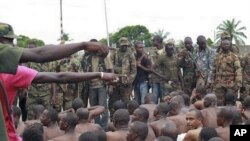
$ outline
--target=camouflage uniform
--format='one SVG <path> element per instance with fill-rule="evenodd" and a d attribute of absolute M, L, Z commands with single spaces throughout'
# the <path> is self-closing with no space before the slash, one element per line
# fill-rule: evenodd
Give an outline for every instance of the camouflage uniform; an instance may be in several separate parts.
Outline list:
<path fill-rule="evenodd" d="M 136 69 L 136 60 L 134 55 L 130 49 L 128 47 L 126 52 L 123 52 L 119 49 L 115 52 L 111 58 L 112 58 L 114 66 L 114 69 L 115 73 L 120 74 L 126 75 L 125 77 L 121 77 L 120 82 L 119 82 L 115 85 L 113 90 L 113 94 L 110 95 L 109 102 L 110 117 L 112 118 L 113 113 L 115 112 L 113 109 L 113 105 L 115 101 L 121 100 L 124 102 L 126 102 L 130 100 L 130 96 L 132 92 L 132 84 L 135 78 L 137 70 Z M 121 40 L 120 38 L 120 44 L 126 41 L 127 43 L 128 41 L 127 39 Z M 129 82 L 126 84 L 124 84 L 125 81 Z"/>
<path fill-rule="evenodd" d="M 61 108 L 63 108 L 63 110 L 67 110 L 64 108 L 66 108 L 65 103 L 69 102 L 64 100 L 64 95 L 66 95 L 67 91 L 67 84 L 56 83 L 55 86 L 55 91 L 56 93 L 55 98 L 56 96 L 55 100 L 54 107 L 58 112 L 61 112 Z M 63 59 L 61 60 L 55 61 L 53 66 L 56 72 L 67 72 L 68 68 L 68 59 Z M 72 106 L 67 106 L 70 107 Z"/>
<path fill-rule="evenodd" d="M 195 56 L 196 70 L 196 75 L 197 79 L 196 88 L 198 85 L 205 86 L 207 85 L 207 83 L 211 83 L 212 71 L 214 62 L 214 58 L 215 54 L 213 50 L 207 47 L 205 50 L 199 51 L 199 48 L 196 48 L 194 54 L 195 52 Z"/>
<path fill-rule="evenodd" d="M 250 95 L 250 53 L 246 54 L 241 60 L 243 61 L 241 61 L 242 71 L 243 84 L 241 96 L 241 97 L 243 101 L 245 97 L 249 95 Z"/>
<path fill-rule="evenodd" d="M 162 75 L 168 80 L 164 80 L 163 85 L 163 96 L 169 95 L 172 91 L 181 90 L 181 83 L 180 79 L 181 75 L 179 64 L 177 57 L 175 56 L 170 57 L 166 55 L 162 55 L 164 56 L 160 56 L 160 57 L 156 63 L 156 64 L 162 73 Z"/>
<path fill-rule="evenodd" d="M 158 104 L 158 99 L 160 99 L 160 101 L 163 101 L 163 90 L 162 79 L 154 74 L 152 73 L 150 74 L 149 75 L 149 81 L 152 85 L 152 92 L 155 97 L 155 101 L 154 99 L 155 104 Z M 155 47 L 152 51 L 152 52 L 149 53 L 150 55 L 151 60 L 153 68 L 154 68 L 155 72 L 162 74 L 162 72 L 160 72 L 160 70 L 156 64 L 155 64 L 160 57 L 161 56 L 166 54 L 165 49 L 166 48 L 163 48 L 159 50 L 156 48 Z"/>
<path fill-rule="evenodd" d="M 67 92 L 63 95 L 64 107 L 63 105 L 64 110 L 71 108 L 72 108 L 72 103 L 75 98 L 79 96 L 79 83 L 68 83 L 66 84 L 67 86 Z M 70 60 L 68 64 L 68 68 L 67 71 L 70 72 L 79 72 L 80 70 L 80 62 L 77 58 L 73 56 Z"/>
<path fill-rule="evenodd" d="M 240 62 L 238 56 L 231 52 L 228 52 L 227 54 L 220 52 L 222 53 L 217 54 L 214 62 L 213 75 L 213 79 L 214 83 L 215 93 L 218 99 L 218 105 L 220 105 L 224 104 L 224 94 L 230 89 L 235 91 L 237 87 L 238 88 L 241 87 L 242 83 L 242 75 Z"/>
<path fill-rule="evenodd" d="M 181 51 L 178 55 L 179 59 L 179 64 L 180 66 L 183 70 L 183 76 L 184 92 L 187 94 L 191 95 L 193 89 L 195 88 L 196 84 L 196 78 L 195 67 L 196 67 L 194 58 L 195 58 L 194 50 L 188 51 L 186 48 L 182 50 Z M 185 59 L 184 57 L 185 55 Z"/>
<path fill-rule="evenodd" d="M 51 94 L 51 84 L 45 83 L 43 84 L 32 84 L 29 90 L 28 91 L 28 97 L 26 106 L 28 111 L 28 119 L 31 119 L 31 112 L 30 114 L 32 107 L 33 109 L 33 105 L 40 104 L 47 108 L 50 106 Z M 51 70 L 51 64 L 49 63 L 28 63 L 28 67 L 36 70 L 40 72 L 50 72 Z"/>

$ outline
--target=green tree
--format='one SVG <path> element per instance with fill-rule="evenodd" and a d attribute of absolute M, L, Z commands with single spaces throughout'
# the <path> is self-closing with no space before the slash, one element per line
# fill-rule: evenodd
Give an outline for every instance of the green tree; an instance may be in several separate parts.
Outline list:
<path fill-rule="evenodd" d="M 63 33 L 62 37 L 59 38 L 58 41 L 63 41 L 68 42 L 66 41 L 70 41 L 74 40 L 70 38 L 69 33 Z"/>
<path fill-rule="evenodd" d="M 115 44 L 118 45 L 119 39 L 122 37 L 126 37 L 130 40 L 132 44 L 136 41 L 140 41 L 144 42 L 145 46 L 151 46 L 151 34 L 150 34 L 148 29 L 145 26 L 141 25 L 136 25 L 132 26 L 127 26 L 123 28 L 122 28 L 117 32 L 113 34 L 112 35 L 110 39 L 111 44 Z"/>
<path fill-rule="evenodd" d="M 163 40 L 166 40 L 168 36 L 170 33 L 171 32 L 165 32 L 164 29 L 159 29 L 158 31 L 153 33 L 153 36 L 157 36 L 157 35 L 163 38 Z"/>
<path fill-rule="evenodd" d="M 222 22 L 222 23 L 218 25 L 217 30 L 218 30 L 216 35 L 217 41 L 220 41 L 220 37 L 223 32 L 228 32 L 231 36 L 231 41 L 236 44 L 236 46 L 242 45 L 246 44 L 245 43 L 243 39 L 244 38 L 246 39 L 247 37 L 244 32 L 246 29 L 246 27 L 245 26 L 241 26 L 241 21 L 237 21 L 233 18 L 232 20 L 226 20 Z"/>
<path fill-rule="evenodd" d="M 37 39 L 33 38 L 35 39 L 28 38 L 30 37 L 24 35 L 20 35 L 18 39 L 17 37 L 17 46 L 19 47 L 26 48 L 28 46 L 29 42 L 33 41 L 31 42 L 33 42 L 38 46 L 44 46 L 45 45 L 44 41 Z"/>

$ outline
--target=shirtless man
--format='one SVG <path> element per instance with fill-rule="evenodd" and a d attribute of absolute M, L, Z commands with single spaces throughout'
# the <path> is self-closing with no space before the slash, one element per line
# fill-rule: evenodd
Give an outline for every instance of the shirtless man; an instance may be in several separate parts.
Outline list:
<path fill-rule="evenodd" d="M 193 89 L 192 94 L 190 98 L 190 104 L 191 102 L 190 109 L 191 109 L 195 108 L 200 110 L 203 109 L 203 99 L 207 93 L 207 91 L 205 87 L 201 86 L 197 86 L 197 88 Z"/>
<path fill-rule="evenodd" d="M 136 121 L 132 123 L 131 122 L 127 136 L 127 141 L 145 141 L 146 138 L 148 134 L 148 127 L 146 123 L 138 121 Z"/>
<path fill-rule="evenodd" d="M 77 117 L 75 113 L 69 112 L 68 113 L 64 113 L 59 123 L 60 129 L 66 132 L 65 133 L 65 134 L 61 136 L 57 137 L 51 140 L 54 141 L 78 141 L 78 139 L 80 135 L 79 133 L 75 132 L 75 128 L 77 123 Z"/>
<path fill-rule="evenodd" d="M 132 123 L 135 121 L 140 121 L 145 123 L 148 124 L 149 113 L 147 109 L 142 107 L 137 108 L 135 111 L 134 111 L 132 119 Z M 151 126 L 149 124 L 148 127 L 148 133 L 147 137 L 145 141 L 151 141 L 155 139 L 155 134 Z"/>
<path fill-rule="evenodd" d="M 153 112 L 157 105 L 155 104 L 154 99 L 155 101 L 155 96 L 152 94 L 151 93 L 147 94 L 144 98 L 144 104 L 140 105 L 140 107 L 143 107 L 147 109 L 149 113 L 149 117 L 148 122 L 150 123 L 154 121 L 155 121 L 154 113 Z"/>
<path fill-rule="evenodd" d="M 214 137 L 218 137 L 218 134 L 215 128 L 209 127 L 206 127 L 202 128 L 202 129 L 199 136 L 200 136 L 200 141 L 207 141 L 212 138 Z"/>
<path fill-rule="evenodd" d="M 201 111 L 200 111 L 196 109 L 193 109 L 189 111 L 186 115 L 187 126 L 189 130 L 186 134 L 183 140 L 184 141 L 199 141 L 199 135 L 203 125 L 202 124 L 202 115 Z"/>
<path fill-rule="evenodd" d="M 227 107 L 223 108 L 220 108 L 218 113 L 217 114 L 217 123 L 219 127 L 217 128 L 216 129 L 217 132 L 219 136 L 220 137 L 226 141 L 230 141 L 230 130 L 229 126 L 232 124 L 233 114 L 231 110 Z"/>
<path fill-rule="evenodd" d="M 217 128 L 217 98 L 215 94 L 208 94 L 204 97 L 203 106 L 204 104 L 204 108 L 205 109 L 201 110 L 203 118 L 203 125 L 204 127 L 208 127 Z"/>
<path fill-rule="evenodd" d="M 25 124 L 26 126 L 31 125 L 35 123 L 41 123 L 40 119 L 45 108 L 43 105 L 42 105 L 36 104 L 38 105 L 34 105 L 31 112 L 31 119 L 25 121 Z"/>
<path fill-rule="evenodd" d="M 161 129 L 161 136 L 167 136 L 173 139 L 174 141 L 177 140 L 178 134 L 178 130 L 176 125 L 170 122 L 166 123 Z"/>
<path fill-rule="evenodd" d="M 84 132 L 86 133 L 82 133 L 80 136 L 78 141 L 99 141 L 98 138 L 94 132 Z"/>
<path fill-rule="evenodd" d="M 152 128 L 156 136 L 157 137 L 161 135 L 161 131 L 162 125 L 163 125 L 170 122 L 174 124 L 175 124 L 175 123 L 167 118 L 167 115 L 169 111 L 169 108 L 167 103 L 160 103 L 160 105 L 159 103 L 154 111 L 155 118 L 156 116 L 158 120 L 151 123 L 150 125 Z"/>
<path fill-rule="evenodd" d="M 42 123 L 44 127 L 45 125 L 44 132 L 44 136 L 46 140 L 50 140 L 56 137 L 61 136 L 64 134 L 64 131 L 60 130 L 60 129 L 57 123 L 58 115 L 57 111 L 56 110 L 52 108 L 49 108 L 44 110 L 41 117 L 40 118 L 41 123 Z"/>
<path fill-rule="evenodd" d="M 139 103 L 138 105 L 137 101 L 133 100 L 132 101 L 128 101 L 127 104 L 127 108 L 130 115 L 130 120 L 132 116 L 135 109 L 137 109 L 139 107 Z"/>
<path fill-rule="evenodd" d="M 174 122 L 177 127 L 178 131 L 178 134 L 185 133 L 187 132 L 186 118 L 184 114 L 182 113 L 181 112 L 181 107 L 179 103 L 173 99 L 172 99 L 169 105 L 169 113 L 171 113 L 169 117 L 168 115 L 168 119 L 169 119 Z"/>
<path fill-rule="evenodd" d="M 88 109 L 84 108 L 80 108 L 76 111 L 76 115 L 78 116 L 78 124 L 76 126 L 75 131 L 79 133 L 89 132 L 97 130 L 102 130 L 102 127 L 101 129 L 100 125 L 89 122 L 89 117 L 90 111 L 89 113 Z"/>
<path fill-rule="evenodd" d="M 13 113 L 14 122 L 16 130 L 16 133 L 17 131 L 18 135 L 22 135 L 23 132 L 25 128 L 25 125 L 23 121 L 21 119 L 20 121 L 21 113 L 21 109 L 19 107 L 12 105 L 12 109 Z"/>
<path fill-rule="evenodd" d="M 113 132 L 108 132 L 106 133 L 107 137 L 107 141 L 127 141 L 126 137 L 128 133 L 128 129 L 129 115 L 128 111 L 125 109 L 120 109 L 116 111 L 115 112 L 113 116 L 113 121 L 114 127 L 117 129 Z"/>
<path fill-rule="evenodd" d="M 249 120 L 250 118 L 250 96 L 246 96 L 248 97 L 245 97 L 243 104 L 242 112 L 242 116 L 244 120 Z"/>

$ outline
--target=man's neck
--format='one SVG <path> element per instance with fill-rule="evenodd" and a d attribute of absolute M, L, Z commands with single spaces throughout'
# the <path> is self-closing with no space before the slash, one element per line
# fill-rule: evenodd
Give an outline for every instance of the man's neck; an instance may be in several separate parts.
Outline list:
<path fill-rule="evenodd" d="M 75 132 L 75 128 L 69 128 L 65 130 L 65 134 L 74 134 Z"/>

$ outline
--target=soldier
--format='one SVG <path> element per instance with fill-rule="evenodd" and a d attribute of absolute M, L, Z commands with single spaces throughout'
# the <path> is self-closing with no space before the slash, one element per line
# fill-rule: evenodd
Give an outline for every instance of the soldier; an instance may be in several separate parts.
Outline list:
<path fill-rule="evenodd" d="M 130 43 L 128 39 L 124 37 L 122 37 L 121 39 L 120 37 L 119 44 L 120 48 L 117 50 L 113 56 L 114 64 L 114 69 L 115 73 L 123 75 L 121 77 L 119 82 L 113 86 L 110 86 L 109 91 L 109 96 L 110 94 L 109 101 L 109 107 L 111 120 L 114 112 L 115 112 L 113 108 L 112 108 L 115 101 L 121 100 L 124 102 L 126 102 L 130 100 L 130 96 L 132 92 L 132 84 L 135 78 L 137 69 L 136 68 L 136 60 L 134 55 L 128 48 L 129 45 L 130 47 Z"/>
<path fill-rule="evenodd" d="M 241 86 L 242 84 L 242 75 L 240 62 L 238 56 L 230 51 L 231 43 L 231 41 L 226 39 L 221 41 L 221 51 L 218 55 L 217 53 L 214 63 L 213 73 L 213 77 L 212 81 L 214 82 L 213 86 L 215 89 L 215 93 L 218 99 L 218 105 L 224 105 L 224 96 L 228 90 L 232 90 L 235 92 L 237 92 Z"/>
<path fill-rule="evenodd" d="M 148 92 L 148 76 L 150 71 L 151 73 L 151 62 L 147 54 L 144 53 L 143 46 L 144 46 L 142 42 L 136 42 L 135 45 L 135 49 L 136 51 L 135 56 L 137 63 L 137 72 L 136 77 L 134 83 L 134 91 L 135 99 L 138 103 L 139 105 L 144 104 L 144 98 Z"/>
<path fill-rule="evenodd" d="M 31 109 L 32 109 L 34 105 L 40 104 L 47 108 L 50 106 L 51 96 L 52 89 L 50 88 L 52 87 L 51 84 L 46 84 L 46 83 L 44 84 L 32 84 L 30 88 L 28 90 L 28 95 L 26 107 L 28 112 L 27 118 L 29 119 L 27 120 L 31 120 Z M 50 63 L 28 63 L 27 65 L 28 67 L 36 70 L 42 72 L 50 72 L 51 70 L 51 68 Z M 37 47 L 35 43 L 36 42 L 30 41 L 28 45 L 28 48 L 33 48 Z"/>
<path fill-rule="evenodd" d="M 61 112 L 62 108 L 64 109 L 62 110 L 66 110 L 70 108 L 71 108 L 72 101 L 70 101 L 71 99 L 72 98 L 68 99 L 68 97 L 66 95 L 68 94 L 67 85 L 68 84 L 54 83 L 52 89 L 53 87 L 52 103 L 53 107 L 58 111 L 56 112 Z M 56 72 L 67 72 L 68 70 L 68 58 L 65 58 L 54 62 L 53 67 L 53 68 L 55 71 Z"/>
<path fill-rule="evenodd" d="M 241 64 L 242 68 L 242 72 L 243 84 L 241 96 L 241 100 L 244 100 L 246 96 L 250 95 L 250 53 L 247 53 L 242 59 Z"/>
<path fill-rule="evenodd" d="M 196 71 L 196 76 L 197 80 L 196 87 L 200 85 L 202 86 L 206 86 L 209 89 L 211 89 L 211 80 L 212 70 L 214 59 L 214 55 L 215 55 L 212 49 L 208 48 L 206 44 L 206 40 L 205 36 L 201 35 L 197 37 L 197 41 L 198 47 L 199 48 L 195 49 L 195 53 Z"/>
<path fill-rule="evenodd" d="M 160 73 L 161 71 L 162 73 L 160 77 L 163 79 L 163 88 L 164 96 L 169 95 L 172 91 L 181 90 L 182 88 L 182 78 L 179 65 L 178 58 L 175 56 L 174 55 L 175 46 L 174 45 L 174 41 L 173 39 L 169 39 L 167 42 L 167 44 L 165 46 L 166 55 L 161 56 L 156 63 L 160 69 Z"/>
<path fill-rule="evenodd" d="M 153 68 L 155 72 L 160 73 L 161 73 L 157 65 L 155 65 L 155 63 L 159 58 L 161 55 L 165 55 L 165 49 L 163 43 L 163 38 L 159 36 L 154 36 L 152 41 L 155 48 L 153 50 L 150 54 L 151 59 Z M 151 73 L 149 76 L 149 84 L 150 84 L 152 88 L 152 92 L 155 98 L 155 104 L 158 104 L 158 100 L 163 101 L 163 96 L 162 98 L 163 93 L 162 84 L 161 85 L 161 80 L 155 73 Z"/>
<path fill-rule="evenodd" d="M 94 79 L 90 81 L 89 82 L 89 95 L 90 105 L 93 106 L 100 105 L 105 107 L 105 111 L 104 111 L 102 116 L 99 116 L 95 118 L 95 123 L 99 124 L 103 129 L 106 129 L 107 127 L 108 121 L 108 117 L 107 98 L 107 87 L 105 83 L 100 79 Z M 111 60 L 109 56 L 108 56 L 105 58 L 100 57 L 92 53 L 88 55 L 88 59 L 87 63 L 89 63 L 90 64 L 85 67 L 88 69 L 83 71 L 92 72 L 113 72 L 113 65 Z M 93 41 L 93 40 L 94 39 L 90 40 Z"/>
<path fill-rule="evenodd" d="M 192 39 L 190 37 L 186 37 L 184 40 L 184 42 L 185 48 L 180 52 L 178 56 L 179 56 L 179 60 L 180 66 L 183 70 L 183 76 L 184 92 L 190 96 L 192 92 L 196 85 L 196 81 L 195 66 L 196 68 L 194 57 L 195 57 L 193 44 Z"/>

